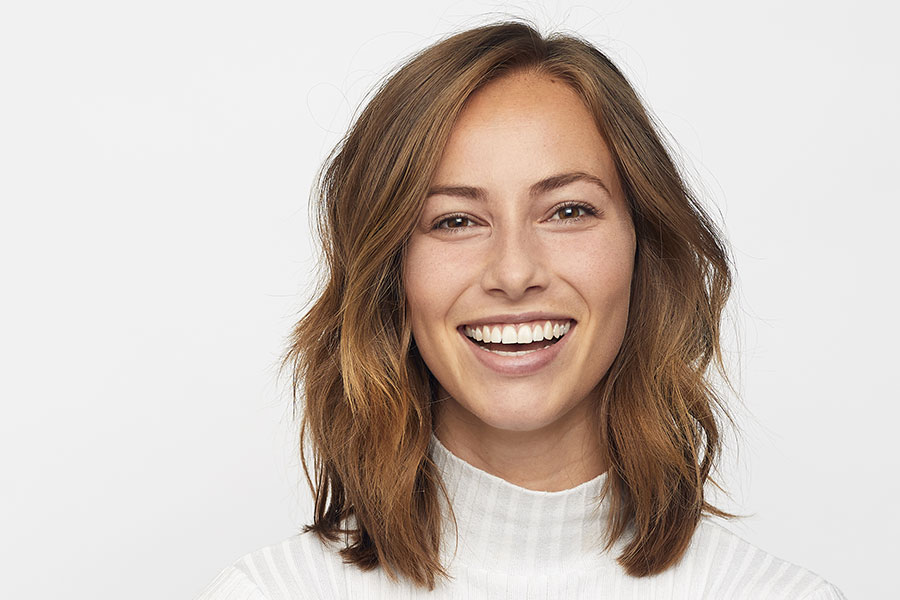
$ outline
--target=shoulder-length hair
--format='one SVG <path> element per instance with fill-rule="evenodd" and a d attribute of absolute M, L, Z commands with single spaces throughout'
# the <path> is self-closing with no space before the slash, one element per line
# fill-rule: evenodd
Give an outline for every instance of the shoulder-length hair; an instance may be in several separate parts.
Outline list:
<path fill-rule="evenodd" d="M 606 549 L 628 532 L 629 540 L 617 560 L 630 576 L 658 574 L 677 562 L 686 549 L 703 513 L 732 517 L 704 500 L 705 483 L 721 451 L 719 417 L 731 418 L 708 375 L 711 362 L 728 381 L 720 347 L 720 320 L 731 288 L 730 259 L 722 236 L 686 185 L 640 99 L 620 70 L 601 51 L 577 37 L 555 34 L 545 38 L 524 22 L 503 22 L 458 33 L 418 53 L 384 82 L 323 166 L 316 189 L 317 227 L 323 250 L 323 279 L 311 306 L 293 330 L 282 366 L 291 368 L 295 410 L 303 397 L 300 455 L 315 500 L 314 521 L 304 529 L 332 542 L 344 535 L 343 559 L 365 570 L 381 566 L 391 578 L 404 577 L 430 590 L 446 571 L 440 561 L 441 493 L 446 493 L 428 453 L 436 382 L 414 346 L 401 274 L 406 247 L 455 119 L 474 90 L 512 71 L 526 69 L 564 80 L 583 98 L 612 153 L 636 230 L 637 244 L 628 321 L 623 345 L 600 385 L 595 414 L 609 466 L 602 496 L 609 504 Z M 304 447 L 307 442 L 313 451 L 312 475 Z"/>

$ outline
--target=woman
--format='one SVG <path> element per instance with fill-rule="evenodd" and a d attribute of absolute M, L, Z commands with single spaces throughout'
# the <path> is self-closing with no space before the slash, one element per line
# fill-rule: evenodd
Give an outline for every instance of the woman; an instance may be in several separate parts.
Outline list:
<path fill-rule="evenodd" d="M 724 373 L 719 340 L 720 319 L 732 282 L 722 236 L 686 188 L 636 94 L 618 69 L 598 49 L 570 36 L 544 38 L 527 24 L 503 23 L 462 32 L 425 50 L 395 73 L 374 96 L 322 173 L 319 222 L 328 277 L 316 302 L 296 327 L 285 363 L 293 369 L 295 397 L 305 397 L 302 437 L 313 447 L 314 520 L 302 534 L 245 556 L 220 574 L 200 599 L 466 597 L 479 598 L 843 598 L 837 589 L 813 573 L 762 552 L 708 519 L 709 515 L 732 517 L 704 500 L 704 487 L 720 451 L 719 418 L 728 416 L 707 377 L 711 364 Z"/>

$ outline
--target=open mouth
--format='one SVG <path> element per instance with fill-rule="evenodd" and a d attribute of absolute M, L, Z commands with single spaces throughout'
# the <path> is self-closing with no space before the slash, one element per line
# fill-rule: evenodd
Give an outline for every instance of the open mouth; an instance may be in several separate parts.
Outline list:
<path fill-rule="evenodd" d="M 574 324 L 573 320 L 538 323 L 532 325 L 521 325 L 517 327 L 512 325 L 475 327 L 463 326 L 459 329 L 471 342 L 481 349 L 496 354 L 507 356 L 519 356 L 547 348 L 559 342 L 570 330 Z"/>

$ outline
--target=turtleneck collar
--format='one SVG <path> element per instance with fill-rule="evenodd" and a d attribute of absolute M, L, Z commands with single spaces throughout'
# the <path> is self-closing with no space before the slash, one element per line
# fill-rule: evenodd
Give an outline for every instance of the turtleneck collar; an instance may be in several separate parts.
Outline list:
<path fill-rule="evenodd" d="M 569 569 L 586 560 L 596 559 L 602 552 L 606 506 L 598 501 L 606 473 L 571 489 L 555 492 L 543 492 L 526 489 L 476 468 L 453 454 L 432 434 L 429 451 L 440 472 L 450 500 L 458 529 L 458 547 L 452 520 L 446 518 L 442 540 L 442 561 L 446 566 L 453 562 L 494 571 L 519 572 L 552 569 Z"/>

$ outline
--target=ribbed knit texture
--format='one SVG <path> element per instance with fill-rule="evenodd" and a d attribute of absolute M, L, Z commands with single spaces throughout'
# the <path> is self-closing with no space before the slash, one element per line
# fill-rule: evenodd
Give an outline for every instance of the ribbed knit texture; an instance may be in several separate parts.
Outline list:
<path fill-rule="evenodd" d="M 281 600 L 353 598 L 395 600 L 403 598 L 566 599 L 600 598 L 714 600 L 749 599 L 847 600 L 839 590 L 816 574 L 764 552 L 709 519 L 703 518 L 684 557 L 677 565 L 657 576 L 638 578 L 627 576 L 615 560 L 626 540 L 619 541 L 610 553 L 601 552 L 604 506 L 596 502 L 606 474 L 562 492 L 540 492 L 524 489 L 473 467 L 451 453 L 433 436 L 430 451 L 442 474 L 458 524 L 458 545 L 452 521 L 446 518 L 442 546 L 442 563 L 449 566 L 451 581 L 441 582 L 433 592 L 390 581 L 380 569 L 367 572 L 343 563 L 335 548 L 324 545 L 314 534 L 300 534 L 248 554 L 221 572 L 195 600 Z"/>

